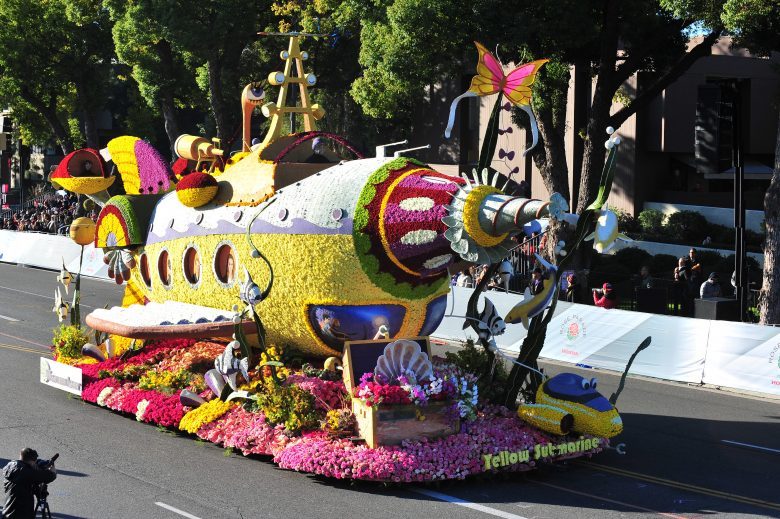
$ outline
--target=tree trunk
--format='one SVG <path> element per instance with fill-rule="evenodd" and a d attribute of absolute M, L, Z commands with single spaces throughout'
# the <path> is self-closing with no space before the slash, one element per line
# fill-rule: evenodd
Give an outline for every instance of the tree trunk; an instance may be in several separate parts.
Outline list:
<path fill-rule="evenodd" d="M 49 125 L 64 154 L 66 155 L 74 150 L 74 146 L 69 133 L 58 117 L 56 109 L 56 99 L 51 99 L 48 105 L 30 92 L 23 88 L 20 93 L 22 98 L 36 109 L 46 121 Z"/>
<path fill-rule="evenodd" d="M 175 158 L 174 144 L 180 133 L 177 115 L 175 109 L 173 97 L 167 94 L 160 102 L 160 106 L 164 119 L 164 124 L 173 158 Z"/>
<path fill-rule="evenodd" d="M 77 100 L 83 114 L 84 132 L 87 148 L 99 149 L 100 147 L 96 116 L 96 108 L 93 104 L 90 93 L 87 91 L 86 86 L 83 82 L 77 82 L 76 85 Z M 89 79 L 84 79 L 84 81 L 89 81 Z"/>
<path fill-rule="evenodd" d="M 221 57 L 213 56 L 207 63 L 209 79 L 209 99 L 210 105 L 216 126 L 217 136 L 224 144 L 230 139 L 227 116 L 223 93 Z"/>
<path fill-rule="evenodd" d="M 165 129 L 169 142 L 172 156 L 175 156 L 174 144 L 180 133 L 180 127 L 174 101 L 174 90 L 175 86 L 172 78 L 176 78 L 174 67 L 174 62 L 173 53 L 170 42 L 162 38 L 155 46 L 160 60 L 160 67 L 171 80 L 161 86 L 159 105 L 164 118 Z"/>
<path fill-rule="evenodd" d="M 90 109 L 85 108 L 83 113 L 84 119 L 84 129 L 87 148 L 100 149 L 100 144 L 95 113 Z"/>
<path fill-rule="evenodd" d="M 764 249 L 764 266 L 763 283 L 759 300 L 760 324 L 780 324 L 780 269 L 778 263 L 780 252 L 780 118 L 779 116 L 774 170 L 769 188 L 766 193 L 764 202 L 766 234 Z"/>
<path fill-rule="evenodd" d="M 595 85 L 590 115 L 587 127 L 583 156 L 580 189 L 576 210 L 578 214 L 582 213 L 595 196 L 597 191 L 605 155 L 604 142 L 606 138 L 605 129 L 606 129 L 613 97 L 619 85 L 614 80 L 615 68 L 618 46 L 618 33 L 617 22 L 619 6 L 617 0 L 608 0 L 604 8 L 598 77 Z"/>
<path fill-rule="evenodd" d="M 556 192 L 560 193 L 565 199 L 570 200 L 570 194 L 568 178 L 568 168 L 566 160 L 565 143 L 559 128 L 555 127 L 553 114 L 551 109 L 545 107 L 536 112 L 537 122 L 539 129 L 541 150 L 532 153 L 532 157 L 539 171 L 545 186 L 549 194 Z"/>

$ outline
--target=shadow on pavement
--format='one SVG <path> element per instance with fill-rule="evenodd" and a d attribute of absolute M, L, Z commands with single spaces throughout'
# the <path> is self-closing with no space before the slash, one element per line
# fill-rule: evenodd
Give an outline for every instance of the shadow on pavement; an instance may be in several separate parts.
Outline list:
<path fill-rule="evenodd" d="M 57 468 L 57 474 L 60 475 L 75 477 L 89 477 L 89 475 L 84 473 L 73 471 L 63 470 L 59 468 Z"/>

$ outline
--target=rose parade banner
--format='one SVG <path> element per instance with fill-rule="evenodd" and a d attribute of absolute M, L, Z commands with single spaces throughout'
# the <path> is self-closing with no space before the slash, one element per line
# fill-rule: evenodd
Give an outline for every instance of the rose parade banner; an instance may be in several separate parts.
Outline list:
<path fill-rule="evenodd" d="M 737 323 L 717 321 L 711 321 L 708 349 L 704 372 L 703 382 L 751 391 L 780 395 L 780 328 L 769 326 L 760 326 L 744 323 Z"/>

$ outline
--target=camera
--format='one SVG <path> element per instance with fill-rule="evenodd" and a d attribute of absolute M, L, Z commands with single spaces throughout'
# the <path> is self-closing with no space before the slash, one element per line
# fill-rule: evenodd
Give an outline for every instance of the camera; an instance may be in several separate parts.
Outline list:
<path fill-rule="evenodd" d="M 39 500 L 45 500 L 48 495 L 48 485 L 45 483 L 37 483 L 33 485 L 33 495 Z M 38 469 L 48 469 L 52 467 L 59 456 L 59 453 L 55 453 L 50 460 L 38 459 L 36 462 Z"/>

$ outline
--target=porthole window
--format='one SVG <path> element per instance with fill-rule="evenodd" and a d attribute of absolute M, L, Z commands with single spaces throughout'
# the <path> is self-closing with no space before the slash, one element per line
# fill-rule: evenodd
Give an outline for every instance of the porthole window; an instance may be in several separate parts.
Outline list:
<path fill-rule="evenodd" d="M 185 278 L 190 285 L 198 285 L 201 278 L 201 262 L 198 250 L 195 246 L 190 246 L 185 251 L 183 259 L 183 270 Z"/>
<path fill-rule="evenodd" d="M 148 257 L 146 253 L 142 253 L 140 257 L 140 270 L 141 276 L 145 285 L 150 289 L 152 284 L 150 274 Z"/>
<path fill-rule="evenodd" d="M 167 250 L 163 249 L 160 253 L 158 259 L 158 272 L 159 278 L 163 286 L 167 288 L 171 287 L 172 275 L 172 268 L 171 259 L 169 254 Z"/>
<path fill-rule="evenodd" d="M 231 244 L 226 242 L 220 245 L 217 249 L 214 260 L 214 273 L 217 280 L 222 284 L 228 286 L 233 284 L 235 280 L 237 267 L 237 261 L 235 252 Z"/>

